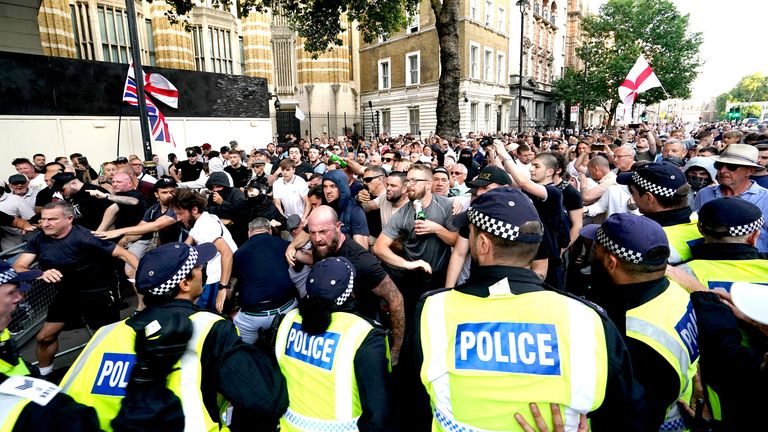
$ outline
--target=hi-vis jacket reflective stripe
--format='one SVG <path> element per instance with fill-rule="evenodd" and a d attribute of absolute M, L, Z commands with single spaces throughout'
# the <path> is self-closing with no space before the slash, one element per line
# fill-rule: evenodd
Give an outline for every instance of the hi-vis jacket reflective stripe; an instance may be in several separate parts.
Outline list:
<path fill-rule="evenodd" d="M 626 326 L 627 336 L 641 341 L 659 353 L 677 371 L 680 381 L 679 399 L 689 401 L 693 390 L 693 379 L 697 369 L 699 354 L 697 340 L 698 333 L 695 313 L 688 292 L 671 280 L 669 287 L 654 299 L 638 307 L 626 312 Z M 669 408 L 662 430 L 667 431 L 682 431 L 686 429 L 675 401 Z"/>
<path fill-rule="evenodd" d="M 23 359 L 20 356 L 17 360 L 17 364 L 13 365 L 1 359 L 0 360 L 0 373 L 10 376 L 16 376 L 29 375 L 30 373 Z M 0 343 L 5 343 L 10 341 L 11 335 L 7 328 L 0 332 Z"/>
<path fill-rule="evenodd" d="M 697 220 L 693 220 L 692 222 L 664 227 L 663 228 L 667 236 L 670 247 L 670 256 L 668 260 L 669 264 L 675 264 L 689 260 L 692 257 L 690 249 L 691 245 L 704 240 L 697 226 Z"/>
<path fill-rule="evenodd" d="M 768 284 L 768 260 L 758 259 L 750 260 L 693 260 L 679 266 L 682 269 L 691 274 L 705 286 L 711 289 L 718 288 L 723 288 L 729 291 L 733 282 L 746 282 L 762 284 Z"/>
<path fill-rule="evenodd" d="M 119 411 L 130 376 L 130 370 L 135 363 L 135 332 L 124 320 L 101 328 L 96 333 L 63 379 L 61 385 L 65 393 L 69 394 L 77 402 L 94 407 L 98 415 L 101 428 L 106 431 L 111 431 L 111 422 Z M 193 333 L 179 364 L 180 368 L 168 375 L 168 386 L 180 399 L 185 417 L 185 432 L 215 431 L 220 429 L 219 424 L 212 420 L 204 404 L 201 389 L 201 371 L 200 355 L 206 338 L 215 323 L 224 318 L 208 312 L 198 312 L 190 316 L 193 326 Z"/>
<path fill-rule="evenodd" d="M 282 431 L 356 431 L 358 419 L 362 412 L 354 369 L 354 356 L 373 327 L 369 322 L 353 314 L 342 312 L 333 312 L 328 330 L 318 335 L 309 335 L 301 330 L 301 317 L 295 308 L 286 315 L 279 328 L 276 342 L 275 353 L 281 370 L 286 379 L 290 399 L 288 411 L 280 420 L 280 426 Z"/>
<path fill-rule="evenodd" d="M 433 413 L 433 431 L 522 431 L 513 415 L 519 411 L 533 425 L 528 402 L 561 404 L 567 430 L 577 428 L 579 414 L 594 411 L 604 400 L 608 369 L 604 327 L 598 313 L 578 301 L 549 291 L 534 292 L 517 295 L 507 292 L 483 298 L 451 290 L 430 295 L 426 300 L 420 319 L 420 339 L 424 359 L 421 369 L 421 379 L 430 396 Z M 542 410 L 548 426 L 553 428 L 550 410 Z M 542 308 L 548 311 L 543 319 Z"/>
<path fill-rule="evenodd" d="M 0 432 L 11 432 L 13 429 L 19 416 L 30 400 L 25 398 L 13 395 L 5 394 L 0 394 Z"/>

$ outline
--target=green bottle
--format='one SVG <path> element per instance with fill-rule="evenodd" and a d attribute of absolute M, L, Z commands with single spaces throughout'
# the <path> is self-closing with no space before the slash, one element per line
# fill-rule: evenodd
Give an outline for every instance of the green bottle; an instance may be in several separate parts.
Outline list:
<path fill-rule="evenodd" d="M 415 220 L 426 220 L 426 214 L 422 206 L 421 200 L 418 199 L 413 201 L 413 205 L 415 210 Z"/>
<path fill-rule="evenodd" d="M 326 152 L 329 158 L 329 162 L 336 164 L 341 168 L 345 168 L 347 167 L 347 163 L 337 155 L 328 150 Z"/>

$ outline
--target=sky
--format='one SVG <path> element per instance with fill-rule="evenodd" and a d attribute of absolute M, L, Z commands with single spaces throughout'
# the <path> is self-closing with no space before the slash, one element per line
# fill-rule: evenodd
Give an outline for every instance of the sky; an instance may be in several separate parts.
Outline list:
<path fill-rule="evenodd" d="M 671 0 L 682 14 L 690 14 L 689 30 L 703 33 L 703 42 L 700 52 L 704 64 L 699 71 L 699 75 L 692 87 L 692 101 L 704 102 L 733 88 L 743 76 L 758 72 L 768 76 L 768 62 L 763 46 L 765 17 L 768 12 L 768 0 L 730 0 L 726 1 L 706 0 Z M 589 9 L 595 13 L 606 0 L 588 0 Z M 659 77 L 662 82 L 664 77 Z"/>

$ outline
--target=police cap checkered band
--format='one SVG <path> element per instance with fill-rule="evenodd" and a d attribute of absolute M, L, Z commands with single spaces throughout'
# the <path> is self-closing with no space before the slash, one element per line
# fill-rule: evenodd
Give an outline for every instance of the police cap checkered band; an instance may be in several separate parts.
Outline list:
<path fill-rule="evenodd" d="M 18 275 L 14 269 L 13 268 L 9 268 L 1 273 L 0 274 L 0 285 L 4 284 L 13 279 L 17 277 Z"/>
<path fill-rule="evenodd" d="M 478 228 L 491 234 L 505 239 L 510 241 L 514 241 L 518 237 L 520 228 L 519 226 L 514 226 L 511 224 L 494 218 L 484 214 L 471 207 L 467 211 L 467 216 L 470 222 Z"/>
<path fill-rule="evenodd" d="M 186 260 L 178 270 L 170 279 L 158 286 L 147 290 L 151 294 L 161 296 L 171 293 L 182 280 L 190 273 L 197 263 L 198 251 L 194 248 L 189 248 L 189 254 Z"/>
<path fill-rule="evenodd" d="M 635 184 L 649 192 L 655 195 L 666 197 L 671 197 L 675 195 L 676 189 L 665 187 L 661 185 L 656 184 L 642 177 L 640 173 L 636 171 L 633 174 L 632 179 Z"/>
<path fill-rule="evenodd" d="M 643 262 L 643 254 L 639 252 L 634 251 L 622 246 L 611 239 L 602 227 L 597 230 L 596 238 L 600 244 L 604 246 L 611 254 L 616 255 L 619 259 L 636 264 Z"/>
<path fill-rule="evenodd" d="M 747 235 L 752 233 L 761 228 L 765 224 L 765 220 L 762 215 L 759 219 L 749 224 L 738 226 L 733 227 L 729 227 L 729 235 L 733 237 L 737 237 Z"/>
<path fill-rule="evenodd" d="M 307 289 L 308 297 L 313 297 L 322 298 L 330 301 L 337 306 L 340 306 L 347 302 L 353 293 L 354 286 L 355 270 L 353 265 L 347 258 L 341 257 L 333 257 L 322 260 L 314 265 L 308 276 L 307 283 Z"/>
<path fill-rule="evenodd" d="M 351 295 L 353 291 L 354 285 L 354 269 L 344 262 L 344 266 L 345 265 L 349 271 L 349 279 L 347 287 L 343 293 L 335 300 L 335 305 L 339 306 L 343 305 L 348 299 Z"/>

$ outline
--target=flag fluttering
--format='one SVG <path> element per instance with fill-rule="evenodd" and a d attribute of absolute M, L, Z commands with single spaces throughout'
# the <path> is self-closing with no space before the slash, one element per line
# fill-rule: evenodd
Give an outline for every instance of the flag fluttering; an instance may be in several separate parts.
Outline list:
<path fill-rule="evenodd" d="M 301 121 L 302 121 L 305 119 L 305 115 L 299 107 L 297 106 L 295 110 L 295 118 L 296 118 Z"/>
<path fill-rule="evenodd" d="M 629 106 L 633 105 L 636 99 L 639 94 L 656 87 L 662 87 L 661 83 L 644 57 L 641 54 L 624 81 L 620 86 L 618 90 L 619 96 L 623 103 Z"/>
<path fill-rule="evenodd" d="M 175 142 L 172 137 L 167 123 L 164 116 L 161 112 L 146 94 L 145 98 L 150 125 L 150 130 L 154 141 L 161 141 L 171 143 L 175 148 Z M 136 86 L 135 77 L 132 64 L 131 63 L 125 83 L 122 100 L 134 106 L 138 106 L 139 102 Z"/>

